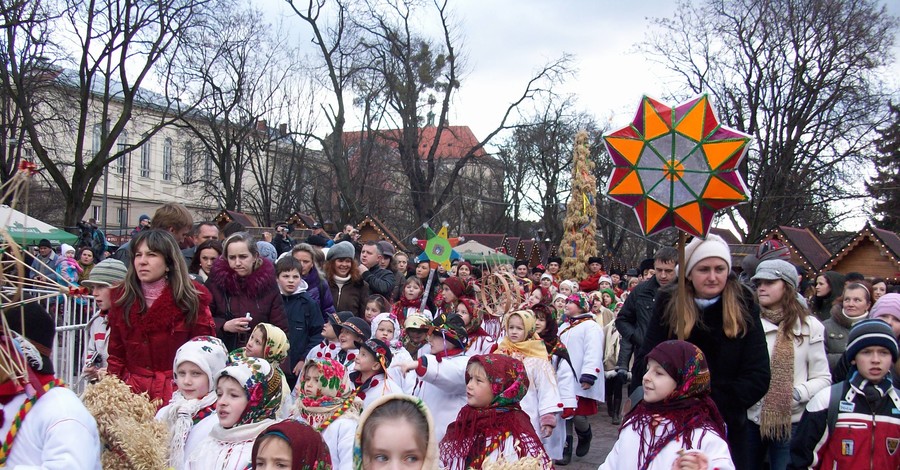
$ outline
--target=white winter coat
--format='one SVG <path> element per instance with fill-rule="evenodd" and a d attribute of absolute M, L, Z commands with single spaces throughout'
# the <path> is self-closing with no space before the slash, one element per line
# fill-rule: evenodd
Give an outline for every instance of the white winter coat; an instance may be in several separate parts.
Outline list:
<path fill-rule="evenodd" d="M 328 447 L 334 470 L 353 470 L 353 452 L 355 435 L 359 419 L 355 418 L 340 417 L 333 422 L 322 432 L 322 437 Z"/>
<path fill-rule="evenodd" d="M 626 427 L 621 430 L 617 441 L 599 470 L 639 469 L 638 461 L 641 437 L 632 427 Z M 710 431 L 706 431 L 701 440 L 702 431 L 694 430 L 692 436 L 693 450 L 705 453 L 709 461 L 708 468 L 719 470 L 731 470 L 735 468 L 729 451 L 727 442 L 721 437 Z M 648 470 L 671 470 L 674 462 L 679 456 L 679 451 L 688 450 L 683 448 L 680 440 L 673 440 L 665 446 L 648 466 Z M 656 427 L 657 435 L 661 435 L 667 426 L 661 425 Z M 641 433 L 650 433 L 649 429 L 643 429 Z"/>
<path fill-rule="evenodd" d="M 469 357 L 462 355 L 450 357 L 445 357 L 439 362 L 433 354 L 423 356 L 427 362 L 425 374 L 419 377 L 413 394 L 422 399 L 431 412 L 433 417 L 436 441 L 440 442 L 443 438 L 447 428 L 456 418 L 461 408 L 467 404 L 465 374 L 468 363 Z"/>
<path fill-rule="evenodd" d="M 575 395 L 603 402 L 605 398 L 605 383 L 603 370 L 604 334 L 600 325 L 595 321 L 583 321 L 571 328 L 568 319 L 560 328 L 559 338 L 566 345 L 576 374 L 575 381 L 580 382 L 582 376 L 588 374 L 596 377 L 594 384 L 588 390 L 583 390 L 579 384 L 576 388 Z"/>
<path fill-rule="evenodd" d="M 547 415 L 551 416 L 554 425 L 558 425 L 557 416 L 562 414 L 563 407 L 558 388 L 556 373 L 550 361 L 546 359 L 533 357 L 516 357 L 523 362 L 529 381 L 529 388 L 520 403 L 522 410 L 528 415 L 537 435 L 541 437 L 541 417 Z M 548 440 L 552 439 L 552 434 L 550 437 L 541 439 L 551 458 L 562 458 L 562 449 L 560 446 L 558 456 L 554 456 L 547 447 Z"/>

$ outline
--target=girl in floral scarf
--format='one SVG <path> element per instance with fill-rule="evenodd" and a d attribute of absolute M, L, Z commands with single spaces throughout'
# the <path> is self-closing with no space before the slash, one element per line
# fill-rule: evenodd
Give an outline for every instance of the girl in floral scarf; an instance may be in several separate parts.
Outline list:
<path fill-rule="evenodd" d="M 312 427 L 307 424 L 291 420 L 286 420 L 270 426 L 257 438 L 253 446 L 252 455 L 253 468 L 277 468 L 283 465 L 292 470 L 332 470 L 332 465 L 328 449 L 321 436 Z"/>
<path fill-rule="evenodd" d="M 520 406 L 528 415 L 535 431 L 540 436 L 547 451 L 552 459 L 562 459 L 563 439 L 557 439 L 551 444 L 549 440 L 557 423 L 557 418 L 563 410 L 557 382 L 556 372 L 549 359 L 544 343 L 536 334 L 536 319 L 532 310 L 517 310 L 505 315 L 502 324 L 505 335 L 500 341 L 496 349 L 496 353 L 508 355 L 523 362 L 529 381 L 527 394 L 522 398 Z"/>
<path fill-rule="evenodd" d="M 644 397 L 626 416 L 620 429 L 619 439 L 599 470 L 609 470 L 623 468 L 646 470 L 681 468 L 688 466 L 695 468 L 735 469 L 725 437 L 725 424 L 710 396 L 710 374 L 705 357 L 701 350 L 689 342 L 672 340 L 658 344 L 647 356 L 647 372 L 643 377 Z"/>
<path fill-rule="evenodd" d="M 333 467 L 337 469 L 351 468 L 353 460 L 354 438 L 363 402 L 356 395 L 355 388 L 350 381 L 343 365 L 335 359 L 327 359 L 309 360 L 304 364 L 298 384 L 298 399 L 295 403 L 292 417 L 303 420 L 310 424 L 316 431 L 320 432 L 329 449 Z"/>
<path fill-rule="evenodd" d="M 254 441 L 263 430 L 275 423 L 276 414 L 281 402 L 282 374 L 267 362 L 257 358 L 242 358 L 230 364 L 216 375 L 216 393 L 218 397 L 216 407 L 219 423 L 210 431 L 209 435 L 189 456 L 186 468 L 190 470 L 245 470 L 252 462 L 251 454 Z"/>
<path fill-rule="evenodd" d="M 375 317 L 371 324 L 372 338 L 380 340 L 388 344 L 392 354 L 392 359 L 386 371 L 388 376 L 401 387 L 403 393 L 411 394 L 416 381 L 414 376 L 407 377 L 399 367 L 392 367 L 393 365 L 400 364 L 411 361 L 412 357 L 407 349 L 405 348 L 401 338 L 403 332 L 397 319 L 393 313 L 383 313 Z"/>
<path fill-rule="evenodd" d="M 518 405 L 529 388 L 529 380 L 522 362 L 506 355 L 491 354 L 470 357 L 466 373 L 467 391 L 467 403 L 460 411 L 456 419 L 449 427 L 439 446 L 442 467 L 451 470 L 465 470 L 469 468 L 481 468 L 486 462 L 504 461 L 513 462 L 525 457 L 533 457 L 539 459 L 542 468 L 552 468 L 552 464 L 527 416 Z"/>
<path fill-rule="evenodd" d="M 234 349 L 229 355 L 231 361 L 241 358 L 259 358 L 267 361 L 274 368 L 280 372 L 283 380 L 282 403 L 279 409 L 279 418 L 287 418 L 291 407 L 291 398 L 290 389 L 281 367 L 287 357 L 290 346 L 285 332 L 279 328 L 269 323 L 259 323 L 253 330 L 245 347 Z"/>
<path fill-rule="evenodd" d="M 486 354 L 490 352 L 496 344 L 494 340 L 482 327 L 483 319 L 483 312 L 475 299 L 471 297 L 461 297 L 457 306 L 456 312 L 464 321 L 468 339 L 464 354 L 467 356 L 472 356 Z"/>

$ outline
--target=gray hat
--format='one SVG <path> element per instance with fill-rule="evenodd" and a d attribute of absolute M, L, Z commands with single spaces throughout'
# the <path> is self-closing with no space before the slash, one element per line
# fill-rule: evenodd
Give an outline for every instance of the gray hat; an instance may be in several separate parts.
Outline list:
<path fill-rule="evenodd" d="M 326 257 L 326 262 L 334 259 L 351 258 L 355 258 L 356 252 L 354 245 L 348 241 L 342 241 L 335 244 L 330 248 L 328 250 Z"/>
<path fill-rule="evenodd" d="M 257 242 L 257 246 L 260 256 L 268 259 L 274 263 L 277 261 L 278 254 L 276 248 L 270 243 L 262 240 Z"/>
<path fill-rule="evenodd" d="M 395 250 L 393 246 L 390 242 L 385 240 L 382 240 L 377 243 L 380 250 L 383 256 L 389 257 L 393 257 L 395 253 Z"/>
<path fill-rule="evenodd" d="M 125 264 L 117 259 L 107 258 L 102 261 L 93 267 L 89 274 L 89 278 L 84 280 L 81 284 L 87 287 L 109 287 L 117 283 L 124 281 L 127 271 Z"/>
<path fill-rule="evenodd" d="M 798 278 L 795 267 L 786 261 L 779 259 L 771 259 L 762 262 L 757 266 L 755 275 L 752 278 L 752 280 L 762 279 L 769 280 L 782 280 L 790 285 L 795 289 L 797 288 Z"/>

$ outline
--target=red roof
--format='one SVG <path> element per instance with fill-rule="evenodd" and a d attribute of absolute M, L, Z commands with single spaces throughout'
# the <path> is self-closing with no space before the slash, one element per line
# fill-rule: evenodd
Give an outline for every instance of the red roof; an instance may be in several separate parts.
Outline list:
<path fill-rule="evenodd" d="M 468 126 L 447 126 L 443 128 L 435 155 L 436 159 L 455 158 L 463 158 L 471 149 L 480 143 Z M 433 126 L 419 128 L 419 147 L 418 152 L 422 159 L 426 158 L 433 142 L 438 128 Z M 392 148 L 396 148 L 402 130 L 398 129 L 375 131 L 379 134 L 376 138 L 379 142 Z M 350 144 L 365 139 L 366 133 L 361 131 L 343 133 L 345 143 Z M 475 158 L 488 156 L 482 147 L 473 154 Z"/>

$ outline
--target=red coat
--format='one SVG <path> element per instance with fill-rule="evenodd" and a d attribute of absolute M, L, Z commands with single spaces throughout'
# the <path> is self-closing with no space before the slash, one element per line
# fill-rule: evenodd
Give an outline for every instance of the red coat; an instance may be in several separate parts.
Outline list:
<path fill-rule="evenodd" d="M 165 287 L 160 296 L 144 314 L 140 314 L 138 303 L 132 305 L 130 316 L 131 327 L 126 326 L 124 318 L 124 307 L 113 304 L 108 315 L 110 329 L 108 343 L 108 372 L 120 378 L 136 393 L 147 392 L 151 400 L 162 399 L 160 406 L 167 405 L 175 389 L 173 374 L 173 363 L 177 349 L 193 337 L 216 334 L 209 306 L 211 295 L 201 283 L 193 282 L 199 293 L 200 306 L 196 322 L 192 325 L 186 324 L 184 315 L 176 305 L 170 287 Z M 118 300 L 122 294 L 122 288 L 113 291 L 113 299 Z"/>
<path fill-rule="evenodd" d="M 579 290 L 583 292 L 591 292 L 595 291 L 599 289 L 599 283 L 600 277 L 606 275 L 605 271 L 601 270 L 600 272 L 592 274 L 586 279 L 579 282 Z"/>

